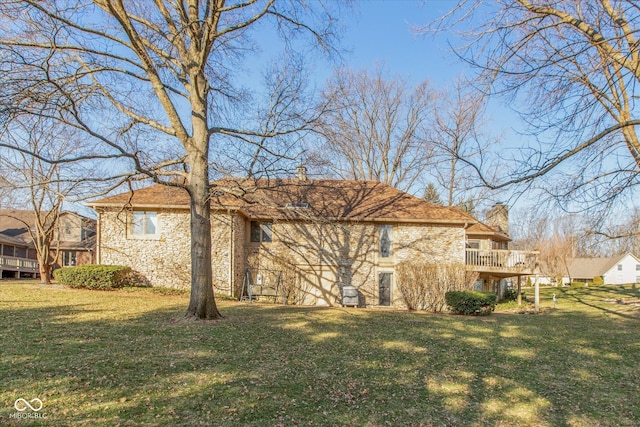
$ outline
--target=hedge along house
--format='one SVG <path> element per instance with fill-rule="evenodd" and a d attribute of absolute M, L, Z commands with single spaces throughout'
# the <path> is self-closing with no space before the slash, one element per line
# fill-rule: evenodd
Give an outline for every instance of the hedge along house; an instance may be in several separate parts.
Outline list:
<path fill-rule="evenodd" d="M 435 205 L 378 182 L 341 180 L 308 180 L 302 170 L 297 179 L 245 179 L 217 181 L 212 184 L 212 263 L 215 292 L 239 297 L 248 281 L 254 286 L 276 287 L 295 303 L 311 305 L 335 305 L 341 303 L 341 290 L 345 285 L 358 288 L 362 306 L 402 306 L 401 296 L 396 287 L 394 272 L 398 263 L 419 258 L 438 263 L 465 264 L 466 229 L 478 221 L 456 208 Z M 189 204 L 187 194 L 177 187 L 155 185 L 96 201 L 90 204 L 98 213 L 98 259 L 100 263 L 127 265 L 143 274 L 155 285 L 184 288 L 190 286 Z"/>

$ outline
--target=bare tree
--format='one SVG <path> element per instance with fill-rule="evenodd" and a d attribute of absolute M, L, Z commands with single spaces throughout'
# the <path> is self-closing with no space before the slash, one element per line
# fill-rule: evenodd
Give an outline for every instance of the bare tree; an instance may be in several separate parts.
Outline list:
<path fill-rule="evenodd" d="M 434 111 L 434 118 L 431 136 L 434 146 L 434 162 L 436 166 L 431 171 L 439 183 L 445 190 L 447 206 L 464 205 L 470 200 L 474 201 L 476 205 L 482 197 L 482 186 L 478 179 L 474 170 L 469 166 L 469 162 L 473 162 L 485 154 L 491 142 L 486 135 L 482 134 L 483 116 L 486 105 L 485 99 L 481 93 L 472 89 L 463 80 L 456 80 L 451 90 L 443 92 L 437 99 L 437 106 Z"/>
<path fill-rule="evenodd" d="M 636 130 L 640 122 L 635 104 L 640 86 L 640 55 L 637 48 L 640 28 L 640 8 L 633 2 L 610 0 L 575 0 L 561 1 L 539 0 L 518 0 L 493 2 L 466 1 L 461 3 L 449 14 L 421 31 L 446 29 L 449 24 L 467 25 L 468 42 L 458 49 L 458 54 L 480 71 L 479 79 L 490 93 L 505 95 L 508 102 L 520 111 L 530 127 L 533 142 L 520 150 L 521 156 L 508 159 L 516 161 L 516 166 L 497 181 L 486 177 L 486 184 L 494 189 L 542 178 L 554 171 L 555 175 L 542 186 L 549 194 L 563 201 L 573 201 L 583 207 L 603 207 L 603 212 L 615 201 L 633 201 L 640 175 L 640 145 Z"/>
<path fill-rule="evenodd" d="M 636 208 L 630 216 L 613 219 L 604 224 L 592 228 L 591 237 L 594 242 L 593 246 L 598 247 L 598 256 L 612 256 L 632 253 L 638 256 L 640 253 L 640 208 Z"/>
<path fill-rule="evenodd" d="M 411 89 L 401 78 L 385 79 L 383 68 L 379 67 L 373 72 L 338 69 L 327 85 L 323 95 L 330 107 L 317 128 L 325 139 L 326 158 L 332 159 L 333 172 L 344 178 L 349 179 L 379 181 L 403 190 L 408 190 L 421 177 L 429 162 L 430 152 L 426 130 L 434 105 L 434 95 L 426 81 Z"/>
<path fill-rule="evenodd" d="M 518 208 L 510 218 L 510 235 L 513 239 L 509 246 L 513 249 L 522 250 L 538 250 L 547 237 L 548 233 L 549 224 L 552 220 L 550 210 L 548 209 L 540 209 L 536 206 L 531 207 L 524 207 Z"/>
<path fill-rule="evenodd" d="M 68 157 L 82 146 L 82 142 L 76 139 L 55 123 L 37 118 L 28 118 L 25 123 L 18 119 L 11 123 L 12 129 L 0 133 L 1 138 L 19 150 L 5 152 L 0 161 L 0 166 L 5 176 L 4 180 L 14 199 L 22 200 L 23 207 L 33 212 L 33 219 L 26 218 L 22 215 L 10 216 L 15 220 L 23 223 L 33 243 L 37 256 L 41 283 L 50 284 L 51 272 L 58 258 L 59 218 L 65 203 L 77 200 L 83 192 L 82 188 L 91 177 L 91 172 L 82 168 L 82 164 L 76 163 L 72 164 L 55 161 Z M 41 160 L 45 158 L 53 160 L 52 162 Z"/>
<path fill-rule="evenodd" d="M 76 4 L 60 0 L 2 2 L 0 21 L 0 118 L 30 114 L 49 117 L 85 133 L 97 150 L 75 157 L 100 156 L 110 159 L 125 176 L 128 169 L 163 184 L 181 187 L 189 194 L 191 218 L 191 297 L 186 316 L 196 318 L 216 318 L 220 316 L 214 298 L 212 284 L 210 202 L 210 160 L 232 139 L 269 150 L 266 140 L 293 133 L 308 126 L 312 117 L 284 108 L 294 96 L 293 87 L 287 85 L 274 100 L 277 104 L 265 110 L 279 114 L 272 126 L 259 126 L 254 100 L 247 94 L 237 73 L 244 69 L 243 61 L 257 50 L 251 32 L 261 22 L 273 25 L 286 39 L 286 49 L 295 46 L 296 34 L 310 35 L 313 45 L 330 50 L 330 29 L 335 20 L 321 2 L 310 4 L 284 0 L 260 0 L 244 2 L 210 1 L 144 1 L 98 0 Z"/>

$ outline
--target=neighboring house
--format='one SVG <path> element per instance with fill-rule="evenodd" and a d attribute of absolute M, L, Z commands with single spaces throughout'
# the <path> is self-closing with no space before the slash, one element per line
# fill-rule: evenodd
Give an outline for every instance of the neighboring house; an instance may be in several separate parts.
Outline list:
<path fill-rule="evenodd" d="M 395 285 L 395 266 L 402 261 L 423 258 L 431 262 L 464 265 L 468 257 L 467 230 L 479 224 L 476 219 L 456 208 L 435 205 L 378 182 L 342 180 L 307 180 L 304 168 L 300 168 L 297 179 L 215 181 L 212 186 L 212 258 L 214 291 L 239 297 L 248 281 L 255 286 L 268 286 L 280 280 L 296 281 L 297 302 L 310 305 L 340 305 L 342 288 L 349 285 L 357 288 L 363 303 L 369 306 L 401 306 L 401 296 Z M 155 285 L 171 287 L 188 287 L 190 283 L 190 262 L 189 200 L 185 191 L 177 187 L 156 185 L 95 201 L 89 204 L 98 212 L 98 259 L 99 263 L 127 265 L 143 274 Z M 468 267 L 490 277 L 499 277 L 503 274 L 531 274 L 531 269 L 521 265 L 507 267 L 508 251 L 499 254 L 490 249 L 483 251 L 483 263 Z M 489 239 L 497 233 L 488 229 L 478 229 L 477 239 Z M 503 266 L 497 265 L 502 256 Z"/>
<path fill-rule="evenodd" d="M 59 254 L 56 265 L 58 267 L 71 266 L 87 264 L 91 264 L 95 262 L 96 239 L 96 220 L 88 218 L 73 212 L 62 212 L 58 220 L 58 237 L 56 241 Z"/>
<path fill-rule="evenodd" d="M 35 229 L 35 212 L 28 210 L 0 210 L 0 273 L 2 277 L 35 277 L 39 274 L 36 250 L 29 229 Z M 95 235 L 96 221 L 73 212 L 63 212 L 59 215 L 58 224 L 58 233 L 52 245 L 52 253 L 58 255 L 54 267 L 86 264 L 95 262 Z"/>
<path fill-rule="evenodd" d="M 563 283 L 568 284 L 571 282 L 593 283 L 596 277 L 602 277 L 604 284 L 610 285 L 621 284 L 640 283 L 640 259 L 632 254 L 628 253 L 617 257 L 607 258 L 576 258 L 569 261 L 569 277 L 563 278 Z"/>

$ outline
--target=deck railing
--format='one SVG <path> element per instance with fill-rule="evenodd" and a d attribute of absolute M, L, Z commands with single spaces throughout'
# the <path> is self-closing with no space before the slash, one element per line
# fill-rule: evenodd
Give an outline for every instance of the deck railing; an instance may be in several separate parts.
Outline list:
<path fill-rule="evenodd" d="M 38 264 L 37 260 L 15 257 L 0 255 L 0 269 L 5 270 L 25 272 L 34 273 L 38 272 Z"/>
<path fill-rule="evenodd" d="M 492 250 L 466 249 L 466 265 L 475 267 L 479 270 L 487 269 L 488 270 L 515 271 L 533 271 L 536 265 L 538 252 L 530 251 L 502 250 Z"/>

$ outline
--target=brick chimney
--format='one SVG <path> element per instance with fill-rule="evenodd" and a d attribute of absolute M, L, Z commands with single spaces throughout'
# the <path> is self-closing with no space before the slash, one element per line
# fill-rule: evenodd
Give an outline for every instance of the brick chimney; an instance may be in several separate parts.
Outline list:
<path fill-rule="evenodd" d="M 296 178 L 300 181 L 307 181 L 307 170 L 305 166 L 301 165 L 297 167 L 296 168 Z"/>
<path fill-rule="evenodd" d="M 508 206 L 502 203 L 498 202 L 486 213 L 486 224 L 490 226 L 498 228 L 499 230 L 508 235 L 509 233 L 509 219 Z"/>

